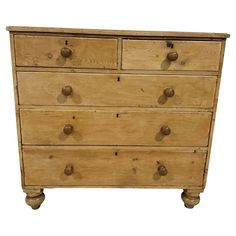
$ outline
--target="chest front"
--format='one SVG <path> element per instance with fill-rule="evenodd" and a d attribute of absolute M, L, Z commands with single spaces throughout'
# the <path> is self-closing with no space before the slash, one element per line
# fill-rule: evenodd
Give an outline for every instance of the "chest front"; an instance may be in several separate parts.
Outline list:
<path fill-rule="evenodd" d="M 82 30 L 9 27 L 11 44 L 18 132 L 23 190 L 27 193 L 26 201 L 33 209 L 37 209 L 44 200 L 43 188 L 60 187 L 139 187 L 162 188 L 179 188 L 184 189 L 182 197 L 186 207 L 191 208 L 200 202 L 199 195 L 205 187 L 216 109 L 223 59 L 226 34 L 212 34 L 155 32 Z"/>

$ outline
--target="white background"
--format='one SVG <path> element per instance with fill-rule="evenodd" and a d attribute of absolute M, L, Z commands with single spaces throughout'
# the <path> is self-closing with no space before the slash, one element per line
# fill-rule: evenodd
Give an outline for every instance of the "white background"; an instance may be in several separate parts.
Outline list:
<path fill-rule="evenodd" d="M 100 236 L 143 235 L 215 235 L 235 235 L 236 189 L 236 158 L 235 154 L 236 142 L 235 136 L 236 130 L 236 115 L 235 111 L 236 83 L 235 71 L 236 67 L 236 16 L 233 1 L 225 0 L 195 0 L 168 0 L 122 1 L 102 0 L 98 1 L 84 0 L 68 0 L 58 1 L 42 0 L 38 1 L 28 0 L 2 0 L 0 4 L 0 151 L 0 185 L 1 189 L 0 202 L 0 235 L 4 236 L 13 235 L 68 235 L 96 235 Z M 40 209 L 35 212 L 24 203 L 25 194 L 21 190 L 13 93 L 9 40 L 8 33 L 4 30 L 7 25 L 89 28 L 122 29 L 181 31 L 220 32 L 230 33 L 231 37 L 227 43 L 213 144 L 208 180 L 206 190 L 201 196 L 201 202 L 193 210 L 185 209 L 180 198 L 181 190 L 103 189 L 59 189 L 45 190 L 46 198 Z"/>

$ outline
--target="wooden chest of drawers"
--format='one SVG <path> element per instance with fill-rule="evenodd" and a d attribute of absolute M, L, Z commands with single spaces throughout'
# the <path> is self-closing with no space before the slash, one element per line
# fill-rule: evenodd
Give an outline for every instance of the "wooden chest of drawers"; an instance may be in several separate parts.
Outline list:
<path fill-rule="evenodd" d="M 26 203 L 34 209 L 39 208 L 44 199 L 43 189 L 53 187 L 139 187 L 162 188 L 183 188 L 182 198 L 186 207 L 191 208 L 200 202 L 199 195 L 205 188 L 213 131 L 225 44 L 227 34 L 204 33 L 156 32 L 66 29 L 18 27 L 8 27 L 10 33 L 13 69 L 20 156 L 23 189 L 26 194 Z"/>

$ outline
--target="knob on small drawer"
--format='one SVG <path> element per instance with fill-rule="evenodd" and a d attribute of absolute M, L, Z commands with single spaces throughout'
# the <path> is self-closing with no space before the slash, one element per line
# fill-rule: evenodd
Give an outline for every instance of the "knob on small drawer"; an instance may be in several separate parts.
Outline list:
<path fill-rule="evenodd" d="M 164 176 L 168 174 L 168 172 L 167 168 L 163 165 L 159 165 L 158 167 L 158 171 L 159 175 Z"/>
<path fill-rule="evenodd" d="M 64 96 L 68 96 L 72 94 L 73 90 L 71 86 L 69 85 L 67 85 L 62 88 L 62 93 Z"/>
<path fill-rule="evenodd" d="M 178 53 L 176 52 L 169 52 L 167 55 L 167 59 L 170 61 L 176 61 L 178 58 Z"/>
<path fill-rule="evenodd" d="M 73 127 L 71 124 L 66 124 L 63 129 L 64 134 L 68 135 L 72 133 L 74 128 Z"/>
<path fill-rule="evenodd" d="M 167 97 L 173 97 L 175 93 L 174 89 L 170 88 L 166 88 L 163 93 L 165 93 L 163 94 Z"/>
<path fill-rule="evenodd" d="M 74 170 L 74 168 L 72 164 L 67 164 L 64 170 L 64 174 L 68 176 L 72 175 Z"/>
<path fill-rule="evenodd" d="M 72 50 L 69 48 L 65 47 L 61 49 L 61 53 L 62 57 L 67 58 L 71 56 L 72 54 Z"/>
<path fill-rule="evenodd" d="M 162 126 L 160 130 L 163 135 L 170 135 L 171 131 L 171 129 L 167 126 Z"/>

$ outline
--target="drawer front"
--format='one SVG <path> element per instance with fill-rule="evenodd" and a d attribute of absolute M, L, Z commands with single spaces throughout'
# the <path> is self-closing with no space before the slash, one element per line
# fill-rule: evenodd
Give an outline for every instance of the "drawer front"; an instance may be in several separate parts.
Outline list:
<path fill-rule="evenodd" d="M 173 49 L 165 40 L 123 40 L 123 50 L 122 69 L 133 69 L 156 70 L 195 70 L 218 71 L 220 58 L 221 44 L 220 42 L 194 41 L 172 41 L 173 45 Z M 167 60 L 167 55 L 171 59 Z M 178 58 L 176 59 L 177 54 Z"/>
<path fill-rule="evenodd" d="M 29 147 L 23 150 L 23 154 L 25 181 L 25 185 L 50 186 L 142 186 L 167 186 L 184 187 L 189 186 L 193 187 L 202 185 L 205 160 L 206 153 L 202 152 L 198 152 L 164 151 L 153 149 L 138 148 L 92 147 L 42 147 L 34 148 Z"/>
<path fill-rule="evenodd" d="M 62 67 L 89 68 L 98 68 L 117 69 L 117 39 L 87 38 L 63 37 L 41 36 L 34 36 L 16 35 L 15 38 L 16 62 L 17 66 Z"/>
<path fill-rule="evenodd" d="M 19 98 L 20 104 L 29 105 L 70 105 L 93 106 L 129 106 L 152 107 L 196 107 L 209 108 L 213 107 L 213 102 L 216 84 L 216 77 L 204 76 L 174 76 L 132 75 L 94 74 L 35 72 L 19 72 L 17 75 L 18 80 Z"/>
<path fill-rule="evenodd" d="M 22 138 L 23 144 L 51 145 L 56 144 L 64 145 L 68 144 L 73 145 L 140 145 L 165 146 L 208 146 L 208 136 L 211 118 L 211 112 L 188 113 L 166 112 L 156 112 L 150 109 L 145 111 L 143 109 L 139 110 L 119 109 L 86 109 L 84 108 L 79 110 L 58 110 L 22 109 L 20 113 L 21 118 Z"/>

